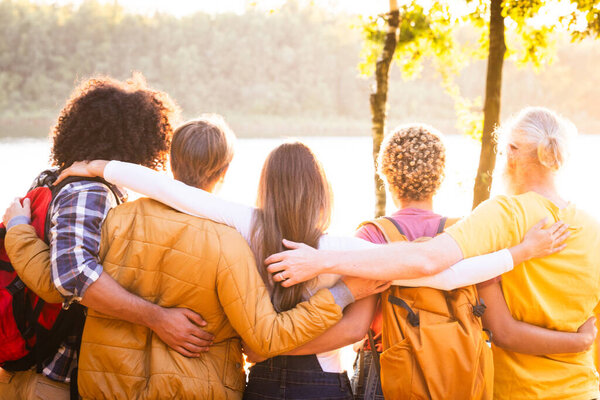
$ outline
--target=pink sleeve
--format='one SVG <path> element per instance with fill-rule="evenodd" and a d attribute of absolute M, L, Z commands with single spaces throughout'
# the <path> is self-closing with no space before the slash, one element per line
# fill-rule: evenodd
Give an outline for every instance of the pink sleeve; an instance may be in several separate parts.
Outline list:
<path fill-rule="evenodd" d="M 370 223 L 361 227 L 356 231 L 355 236 L 361 239 L 374 243 L 379 244 L 383 244 L 387 243 L 386 239 L 377 227 Z"/>

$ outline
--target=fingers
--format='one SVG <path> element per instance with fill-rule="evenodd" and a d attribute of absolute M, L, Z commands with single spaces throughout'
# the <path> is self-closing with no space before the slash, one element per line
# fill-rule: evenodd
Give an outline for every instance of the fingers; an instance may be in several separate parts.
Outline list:
<path fill-rule="evenodd" d="M 289 287 L 293 286 L 301 282 L 296 279 L 291 278 L 289 279 L 284 280 L 286 281 L 281 282 L 281 286 L 286 288 Z"/>
<path fill-rule="evenodd" d="M 561 244 L 565 242 L 568 237 L 570 236 L 570 232 L 567 230 L 563 230 L 559 235 L 554 238 L 554 242 L 557 244 Z"/>
<path fill-rule="evenodd" d="M 31 208 L 31 202 L 29 198 L 25 198 L 23 201 L 22 206 L 25 211 L 30 212 Z"/>
<path fill-rule="evenodd" d="M 207 342 L 208 344 L 212 344 L 212 342 L 214 339 L 214 335 L 209 332 L 203 330 L 198 327 L 194 328 L 190 333 L 195 337 L 200 340 Z"/>
<path fill-rule="evenodd" d="M 209 351 L 210 348 L 208 344 L 200 345 L 196 344 L 198 343 L 187 342 L 181 347 L 183 347 L 188 351 L 191 353 L 196 354 Z"/>
<path fill-rule="evenodd" d="M 181 346 L 177 346 L 173 348 L 173 349 L 182 355 L 189 358 L 195 358 L 199 357 L 199 354 L 196 354 L 189 351 L 183 347 Z"/>
<path fill-rule="evenodd" d="M 274 265 L 275 264 L 279 263 L 285 260 L 286 256 L 286 251 L 278 253 L 277 253 L 270 256 L 264 261 L 264 264 L 269 266 L 268 269 L 271 273 L 277 272 L 280 270 L 274 271 L 270 271 L 270 270 Z"/>
<path fill-rule="evenodd" d="M 200 315 L 188 309 L 183 309 L 186 316 L 189 319 L 194 323 L 199 326 L 205 326 L 207 325 L 206 321 L 204 321 Z"/>
<path fill-rule="evenodd" d="M 70 167 L 62 171 L 53 184 L 55 186 L 68 177 L 72 175 L 70 173 L 71 169 Z"/>
<path fill-rule="evenodd" d="M 390 281 L 380 284 L 380 285 L 376 287 L 375 293 L 380 293 L 386 290 L 391 286 L 392 282 Z"/>
<path fill-rule="evenodd" d="M 269 260 L 272 256 L 268 258 L 267 258 L 266 262 L 271 265 L 267 266 L 267 271 L 272 274 L 275 274 L 279 272 L 287 270 L 287 266 L 285 265 L 284 260 L 280 260 L 272 263 L 268 262 Z"/>
<path fill-rule="evenodd" d="M 552 235 L 557 236 L 559 236 L 568 231 L 569 225 L 560 221 L 554 224 L 553 224 L 551 228 L 550 228 Z"/>
<path fill-rule="evenodd" d="M 283 239 L 282 242 L 284 246 L 285 247 L 291 250 L 296 249 L 297 249 L 304 246 L 307 247 L 309 247 L 303 243 L 299 243 L 295 242 L 285 239 Z"/>

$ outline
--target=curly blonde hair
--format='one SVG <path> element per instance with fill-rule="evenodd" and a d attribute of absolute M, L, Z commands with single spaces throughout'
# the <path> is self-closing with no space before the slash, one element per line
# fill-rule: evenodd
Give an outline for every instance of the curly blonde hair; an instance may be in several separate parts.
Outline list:
<path fill-rule="evenodd" d="M 432 127 L 421 124 L 412 124 L 399 127 L 385 139 L 380 151 L 378 160 L 379 174 L 387 180 L 391 192 L 400 199 L 423 200 L 433 196 L 439 188 L 444 178 L 445 160 L 445 147 L 441 139 L 441 134 Z"/>

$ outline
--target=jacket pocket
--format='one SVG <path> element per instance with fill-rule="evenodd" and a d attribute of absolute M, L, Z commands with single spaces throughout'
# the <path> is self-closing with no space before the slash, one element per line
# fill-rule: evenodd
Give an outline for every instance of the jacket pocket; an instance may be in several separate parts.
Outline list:
<path fill-rule="evenodd" d="M 223 381 L 224 385 L 229 389 L 236 391 L 243 392 L 245 388 L 246 379 L 243 367 L 243 357 L 241 351 L 240 339 L 232 339 L 227 342 L 225 354 Z"/>

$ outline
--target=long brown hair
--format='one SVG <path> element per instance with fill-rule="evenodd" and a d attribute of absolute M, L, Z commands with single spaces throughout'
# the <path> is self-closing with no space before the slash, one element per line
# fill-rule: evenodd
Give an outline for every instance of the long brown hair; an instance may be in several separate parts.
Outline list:
<path fill-rule="evenodd" d="M 317 247 L 320 238 L 330 224 L 331 208 L 331 191 L 323 169 L 311 150 L 302 143 L 294 142 L 280 145 L 270 153 L 265 161 L 260 178 L 257 197 L 257 209 L 251 235 L 251 246 L 257 259 L 257 265 L 262 277 L 270 291 L 273 304 L 277 311 L 284 311 L 292 308 L 302 300 L 302 293 L 306 285 L 310 285 L 310 281 L 287 288 L 273 282 L 264 265 L 264 258 L 284 250 L 282 243 L 283 238 Z"/>

